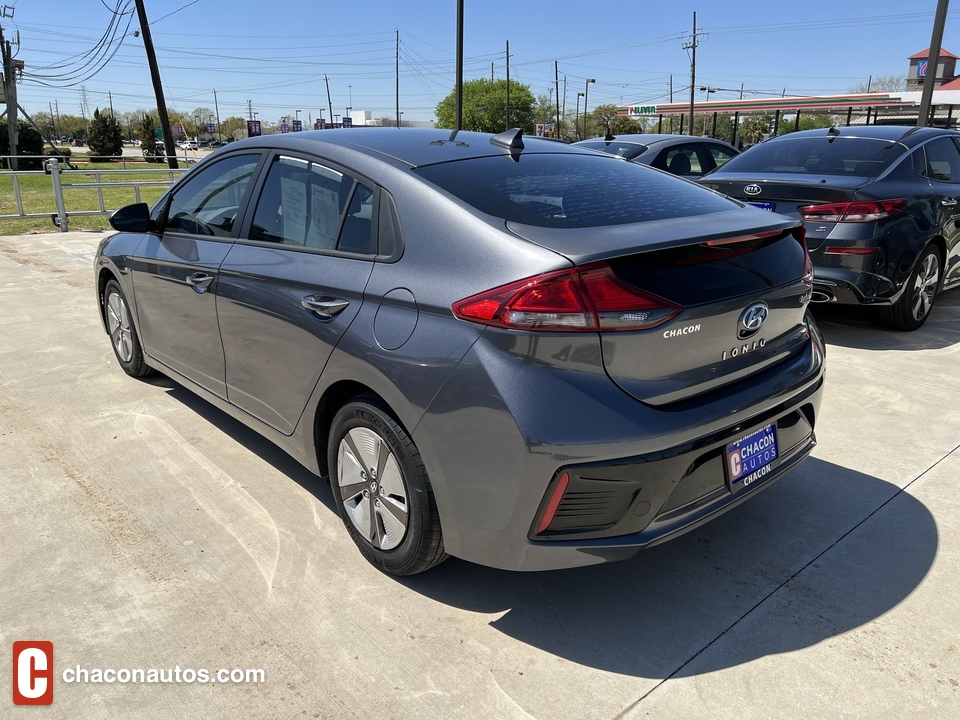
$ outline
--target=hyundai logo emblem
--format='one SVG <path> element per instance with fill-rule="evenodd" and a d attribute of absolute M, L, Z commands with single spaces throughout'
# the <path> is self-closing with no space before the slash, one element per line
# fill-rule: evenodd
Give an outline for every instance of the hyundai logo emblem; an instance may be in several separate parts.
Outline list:
<path fill-rule="evenodd" d="M 766 303 L 762 302 L 758 302 L 750 305 L 740 315 L 738 326 L 738 339 L 745 339 L 755 334 L 761 327 L 767 318 L 768 314 L 768 307 Z"/>
<path fill-rule="evenodd" d="M 754 196 L 759 195 L 762 191 L 761 185 L 756 184 L 752 184 L 744 187 L 744 192 L 749 195 Z"/>

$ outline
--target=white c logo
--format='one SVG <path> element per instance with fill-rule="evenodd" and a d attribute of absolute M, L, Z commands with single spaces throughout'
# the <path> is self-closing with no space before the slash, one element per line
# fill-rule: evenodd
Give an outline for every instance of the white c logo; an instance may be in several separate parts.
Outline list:
<path fill-rule="evenodd" d="M 44 695 L 47 689 L 47 679 L 43 677 L 34 678 L 30 660 L 35 660 L 35 671 L 47 671 L 47 655 L 37 648 L 27 648 L 21 652 L 18 658 L 18 672 L 17 676 L 19 693 L 24 697 L 31 699 L 35 699 Z"/>

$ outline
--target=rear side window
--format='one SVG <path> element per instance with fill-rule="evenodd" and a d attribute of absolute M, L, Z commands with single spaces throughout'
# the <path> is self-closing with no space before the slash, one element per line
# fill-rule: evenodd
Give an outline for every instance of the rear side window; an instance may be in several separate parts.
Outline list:
<path fill-rule="evenodd" d="M 415 172 L 480 211 L 511 222 L 546 227 L 566 228 L 602 226 L 644 222 L 677 217 L 702 215 L 735 209 L 739 204 L 691 183 L 653 170 L 645 166 L 595 155 L 565 155 L 543 154 L 520 154 L 516 161 L 507 156 L 487 157 L 420 167 Z"/>
<path fill-rule="evenodd" d="M 960 180 L 960 154 L 955 143 L 949 138 L 945 137 L 937 139 L 925 144 L 922 149 L 925 151 L 926 165 L 920 170 L 920 174 L 933 180 L 944 182 L 955 182 Z M 918 153 L 922 158 L 924 153 Z"/>
<path fill-rule="evenodd" d="M 723 147 L 711 144 L 706 144 L 701 146 L 706 149 L 708 153 L 712 156 L 716 168 L 719 168 L 723 166 L 736 155 L 734 152 Z"/>
<path fill-rule="evenodd" d="M 613 140 L 607 141 L 600 140 L 577 143 L 577 147 L 585 147 L 589 149 L 602 151 L 628 160 L 635 158 L 647 150 L 647 146 L 639 143 Z"/>
<path fill-rule="evenodd" d="M 900 144 L 884 140 L 846 137 L 815 137 L 793 138 L 787 137 L 760 144 L 730 160 L 724 169 L 733 172 L 769 172 L 808 173 L 834 175 L 853 175 L 874 177 L 880 174 L 905 152 L 905 148 Z"/>
<path fill-rule="evenodd" d="M 293 157 L 279 157 L 272 163 L 258 201 L 249 237 L 254 240 L 321 249 L 340 249 L 351 252 L 371 253 L 372 249 L 372 191 L 343 173 L 315 162 Z"/>

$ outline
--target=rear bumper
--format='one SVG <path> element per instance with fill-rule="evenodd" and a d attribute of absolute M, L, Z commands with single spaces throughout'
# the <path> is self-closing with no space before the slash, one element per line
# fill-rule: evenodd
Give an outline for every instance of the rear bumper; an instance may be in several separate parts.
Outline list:
<path fill-rule="evenodd" d="M 898 289 L 891 280 L 878 274 L 848 267 L 830 267 L 814 266 L 814 282 L 812 302 L 821 303 L 825 302 L 852 305 L 889 305 L 896 301 L 902 292 L 902 286 Z"/>
<path fill-rule="evenodd" d="M 823 390 L 824 346 L 817 327 L 810 322 L 811 341 L 802 353 L 741 383 L 663 409 L 643 405 L 620 390 L 602 373 L 565 373 L 484 352 L 482 341 L 473 349 L 432 404 L 414 434 L 434 486 L 447 550 L 453 555 L 482 564 L 512 570 L 545 570 L 579 566 L 627 558 L 645 547 L 661 543 L 714 518 L 767 487 L 798 465 L 816 445 L 814 430 Z M 776 427 L 780 458 L 766 474 L 744 487 L 730 485 L 725 470 L 725 447 L 754 429 L 773 423 Z M 554 522 L 540 534 L 537 527 L 555 481 L 565 471 L 571 480 Z M 480 400 L 478 407 L 460 411 L 465 393 Z"/>

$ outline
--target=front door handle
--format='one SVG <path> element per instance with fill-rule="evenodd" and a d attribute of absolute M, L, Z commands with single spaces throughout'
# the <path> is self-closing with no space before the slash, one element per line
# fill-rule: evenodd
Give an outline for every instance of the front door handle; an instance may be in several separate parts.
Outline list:
<path fill-rule="evenodd" d="M 952 197 L 947 197 L 941 199 L 941 204 L 946 207 L 951 207 L 956 206 L 958 202 L 956 198 Z"/>
<path fill-rule="evenodd" d="M 215 278 L 213 275 L 202 272 L 196 272 L 186 277 L 186 282 L 190 285 L 197 291 L 201 293 L 206 291 Z"/>
<path fill-rule="evenodd" d="M 311 311 L 324 318 L 330 318 L 340 313 L 349 305 L 349 301 L 331 296 L 308 295 L 301 299 L 301 305 L 306 309 Z"/>

